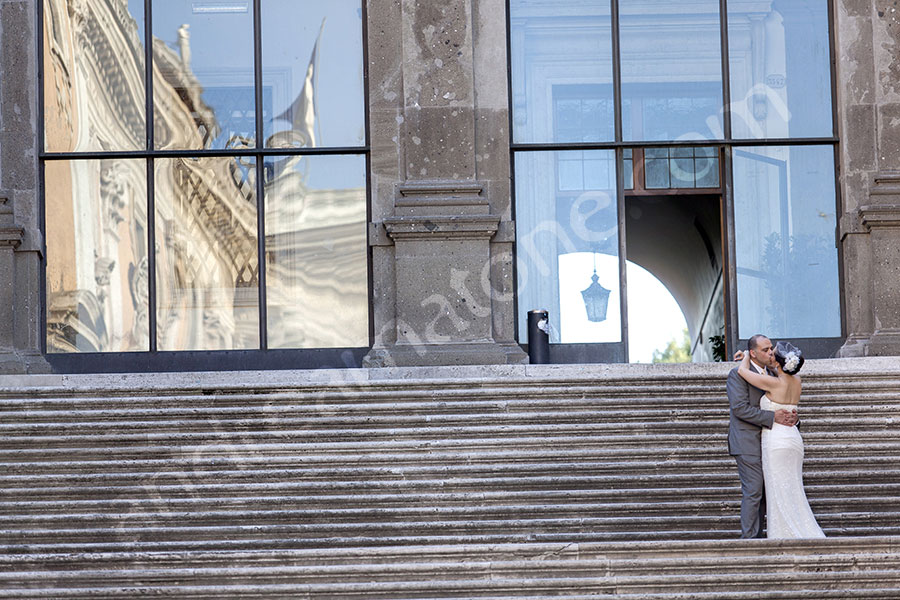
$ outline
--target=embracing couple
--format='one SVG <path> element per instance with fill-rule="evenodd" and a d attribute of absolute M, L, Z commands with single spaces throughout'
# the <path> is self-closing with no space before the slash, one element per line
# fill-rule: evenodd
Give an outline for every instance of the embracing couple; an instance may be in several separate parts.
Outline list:
<path fill-rule="evenodd" d="M 729 453 L 735 457 L 742 488 L 741 515 L 741 538 L 763 538 L 763 527 L 767 517 L 767 538 L 816 538 L 825 537 L 809 506 L 802 483 L 803 442 L 797 427 L 797 408 L 801 392 L 801 382 L 798 373 L 804 362 L 800 349 L 781 341 L 775 347 L 765 335 L 755 335 L 748 340 L 748 352 L 737 352 L 734 358 L 742 363 L 729 373 L 726 386 L 730 407 L 730 418 L 728 440 Z"/>

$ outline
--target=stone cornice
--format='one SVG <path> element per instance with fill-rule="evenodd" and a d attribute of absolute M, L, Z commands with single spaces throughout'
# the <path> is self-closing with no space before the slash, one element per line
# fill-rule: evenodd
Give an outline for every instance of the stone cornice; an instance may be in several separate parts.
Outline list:
<path fill-rule="evenodd" d="M 867 205 L 859 207 L 857 212 L 860 224 L 864 227 L 866 231 L 870 231 L 875 228 L 900 228 L 900 204 L 877 204 L 875 205 Z"/>
<path fill-rule="evenodd" d="M 8 199 L 4 197 L 0 197 L 0 246 L 7 247 L 18 248 L 22 242 L 25 232 L 24 228 L 14 223 L 14 213 L 12 207 L 8 205 Z"/>
<path fill-rule="evenodd" d="M 430 216 L 401 216 L 385 218 L 383 223 L 388 235 L 394 240 L 416 240 L 457 239 L 485 240 L 490 239 L 498 230 L 500 218 L 495 215 L 432 215 Z"/>
<path fill-rule="evenodd" d="M 869 232 L 874 228 L 900 228 L 900 171 L 884 171 L 872 174 L 869 189 L 869 203 L 859 207 L 856 211 L 859 223 L 865 232 Z"/>
<path fill-rule="evenodd" d="M 455 181 L 423 181 L 405 182 L 397 185 L 397 192 L 394 205 L 404 207 L 443 206 L 488 205 L 488 199 L 482 195 L 485 186 L 479 182 L 466 182 L 454 180 Z"/>

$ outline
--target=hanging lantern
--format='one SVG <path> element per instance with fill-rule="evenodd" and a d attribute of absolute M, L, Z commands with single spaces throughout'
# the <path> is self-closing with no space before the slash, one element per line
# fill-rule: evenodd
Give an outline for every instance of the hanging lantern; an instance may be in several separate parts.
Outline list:
<path fill-rule="evenodd" d="M 588 320 L 592 322 L 601 322 L 606 320 L 606 316 L 610 291 L 602 286 L 598 282 L 598 277 L 595 270 L 591 278 L 592 282 L 586 289 L 581 292 L 585 304 Z"/>

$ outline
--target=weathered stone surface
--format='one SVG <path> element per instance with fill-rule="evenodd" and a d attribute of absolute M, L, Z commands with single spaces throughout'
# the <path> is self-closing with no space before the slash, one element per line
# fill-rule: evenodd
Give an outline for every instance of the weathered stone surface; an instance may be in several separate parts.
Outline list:
<path fill-rule="evenodd" d="M 842 46 L 840 57 L 838 73 L 843 94 L 842 99 L 845 105 L 851 105 L 871 103 L 875 102 L 875 70 L 874 61 L 872 20 L 867 17 L 843 17 L 840 22 L 840 38 Z"/>
<path fill-rule="evenodd" d="M 469 107 L 439 107 L 429 108 L 423 107 L 412 109 L 406 107 L 403 126 L 405 142 L 404 147 L 407 179 L 412 180 L 458 179 L 475 180 L 475 136 L 474 113 Z"/>
<path fill-rule="evenodd" d="M 843 154 L 846 161 L 846 169 L 848 174 L 854 174 L 861 171 L 869 173 L 876 168 L 876 154 L 874 141 L 876 129 L 875 106 L 870 104 L 846 106 L 844 110 L 844 132 L 846 132 Z"/>
<path fill-rule="evenodd" d="M 0 36 L 0 71 L 2 82 L 0 86 L 0 124 L 0 161 L 3 165 L 0 175 L 0 187 L 7 189 L 35 189 L 35 167 L 36 149 L 34 111 L 35 104 L 34 49 L 35 45 L 34 30 L 34 6 L 32 2 L 6 2 L 0 5 L 0 18 L 3 24 L 2 36 Z"/>
<path fill-rule="evenodd" d="M 894 103 L 882 103 L 878 108 L 878 166 L 879 170 L 883 171 L 900 169 L 900 102 Z"/>
<path fill-rule="evenodd" d="M 874 60 L 877 78 L 877 99 L 878 103 L 889 102 L 900 102 L 900 61 L 895 60 L 900 53 L 900 7 L 894 4 L 892 0 L 875 0 L 874 4 L 875 12 L 873 16 L 873 38 Z"/>

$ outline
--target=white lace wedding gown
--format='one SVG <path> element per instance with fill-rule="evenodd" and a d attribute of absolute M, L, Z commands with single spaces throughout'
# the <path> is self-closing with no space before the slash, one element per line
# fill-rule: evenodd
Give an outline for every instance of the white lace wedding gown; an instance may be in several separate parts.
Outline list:
<path fill-rule="evenodd" d="M 774 423 L 771 429 L 763 428 L 761 442 L 763 472 L 765 483 L 767 538 L 818 538 L 825 537 L 811 510 L 804 490 L 802 478 L 802 466 L 804 454 L 803 441 L 798 429 Z M 795 406 L 774 403 L 764 395 L 760 401 L 760 409 L 775 411 L 779 409 L 795 410 Z"/>

